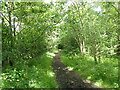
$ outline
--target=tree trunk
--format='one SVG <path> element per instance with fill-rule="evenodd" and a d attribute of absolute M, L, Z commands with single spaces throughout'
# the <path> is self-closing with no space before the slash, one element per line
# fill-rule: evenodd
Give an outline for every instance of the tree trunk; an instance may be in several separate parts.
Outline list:
<path fill-rule="evenodd" d="M 97 61 L 96 52 L 94 55 L 94 59 L 95 63 L 99 63 Z"/>
<path fill-rule="evenodd" d="M 98 56 L 98 60 L 100 64 L 100 56 Z"/>
<path fill-rule="evenodd" d="M 80 42 L 80 51 L 82 56 L 84 56 L 85 50 L 84 45 L 84 41 Z"/>
<path fill-rule="evenodd" d="M 9 28 L 10 32 L 9 30 L 10 40 L 9 39 L 11 46 L 11 48 L 13 44 L 12 31 L 12 22 L 11 24 L 12 21 L 11 16 L 11 12 L 8 8 L 8 12 L 9 24 Z"/>
<path fill-rule="evenodd" d="M 118 44 L 116 54 L 119 55 L 120 55 L 120 41 L 119 39 Z"/>
<path fill-rule="evenodd" d="M 97 63 L 97 53 L 96 48 L 96 44 L 93 44 L 93 49 L 92 47 L 93 50 L 92 51 L 95 63 Z"/>
<path fill-rule="evenodd" d="M 4 18 L 2 18 L 2 30 L 4 27 Z"/>
<path fill-rule="evenodd" d="M 14 37 L 16 35 L 15 32 L 16 32 L 15 21 L 15 17 L 13 20 L 13 25 L 14 33 Z"/>
<path fill-rule="evenodd" d="M 7 8 L 8 14 L 8 18 L 9 22 L 8 20 L 9 24 L 9 31 L 10 29 L 9 33 L 10 39 L 9 40 L 10 44 L 9 44 L 11 48 L 8 50 L 11 51 L 12 54 L 13 44 L 13 36 L 12 27 L 12 23 L 11 10 L 11 6 L 8 6 Z M 9 58 L 8 57 L 8 62 L 10 66 L 13 66 L 13 62 L 10 57 L 12 56 L 8 56 Z"/>

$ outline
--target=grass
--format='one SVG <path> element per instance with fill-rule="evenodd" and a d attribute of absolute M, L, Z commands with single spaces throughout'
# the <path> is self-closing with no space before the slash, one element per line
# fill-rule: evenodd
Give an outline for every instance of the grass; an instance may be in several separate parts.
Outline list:
<path fill-rule="evenodd" d="M 73 68 L 74 71 L 78 73 L 83 77 L 93 82 L 100 87 L 105 88 L 118 88 L 118 59 L 116 58 L 102 58 L 101 61 L 103 63 L 95 64 L 93 58 L 89 56 L 84 57 L 84 58 L 79 55 L 73 56 L 68 56 L 64 53 L 62 53 L 61 58 L 62 62 L 68 66 L 70 69 L 70 67 Z"/>
<path fill-rule="evenodd" d="M 8 73 L 3 73 L 2 76 L 2 87 L 9 88 L 57 88 L 58 86 L 55 79 L 55 74 L 54 74 L 51 66 L 52 58 L 51 54 L 49 54 L 49 52 L 41 56 L 39 56 L 35 58 L 29 59 L 31 60 L 25 61 L 25 62 L 15 66 L 13 70 L 13 68 L 8 68 L 8 71 L 5 71 Z"/>

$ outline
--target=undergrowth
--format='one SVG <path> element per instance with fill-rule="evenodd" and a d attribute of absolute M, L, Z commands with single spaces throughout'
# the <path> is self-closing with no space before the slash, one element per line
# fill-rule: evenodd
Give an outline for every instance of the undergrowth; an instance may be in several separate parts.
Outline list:
<path fill-rule="evenodd" d="M 33 58 L 23 62 L 21 64 L 19 63 L 20 64 L 13 67 L 15 68 L 10 67 L 4 72 L 6 73 L 2 73 L 1 78 L 2 76 L 2 85 L 1 83 L 2 88 L 57 88 L 58 86 L 55 80 L 55 76 L 52 70 L 51 64 L 52 58 L 52 56 L 48 54 L 44 54 L 44 55 L 36 57 L 37 58 Z"/>
<path fill-rule="evenodd" d="M 101 63 L 95 64 L 95 63 L 92 57 L 88 56 L 84 57 L 84 58 L 79 55 L 72 56 L 71 54 L 71 56 L 67 55 L 64 53 L 62 53 L 61 58 L 62 62 L 70 68 L 72 68 L 75 72 L 79 73 L 82 77 L 89 80 L 93 82 L 97 85 L 102 88 L 118 88 L 118 59 L 116 58 L 103 58 L 101 59 Z"/>

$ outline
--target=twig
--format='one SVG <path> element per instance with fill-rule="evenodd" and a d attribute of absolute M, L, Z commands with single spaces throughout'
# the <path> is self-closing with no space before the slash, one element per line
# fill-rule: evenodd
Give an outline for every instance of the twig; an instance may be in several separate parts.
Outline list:
<path fill-rule="evenodd" d="M 4 16 L 2 12 L 1 14 L 8 22 L 10 21 L 6 18 L 5 14 Z"/>

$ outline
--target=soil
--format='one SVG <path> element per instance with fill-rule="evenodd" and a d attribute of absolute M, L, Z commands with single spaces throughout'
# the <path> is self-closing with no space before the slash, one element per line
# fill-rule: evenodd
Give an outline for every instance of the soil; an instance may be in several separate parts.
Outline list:
<path fill-rule="evenodd" d="M 60 88 L 97 88 L 98 90 L 99 87 L 90 82 L 89 82 L 81 77 L 80 75 L 73 71 L 68 69 L 66 66 L 66 65 L 63 64 L 60 60 L 60 52 L 61 54 L 60 50 L 58 53 L 55 53 L 55 57 L 54 57 L 52 62 L 53 70 L 54 71 L 56 75 L 56 79 Z"/>

